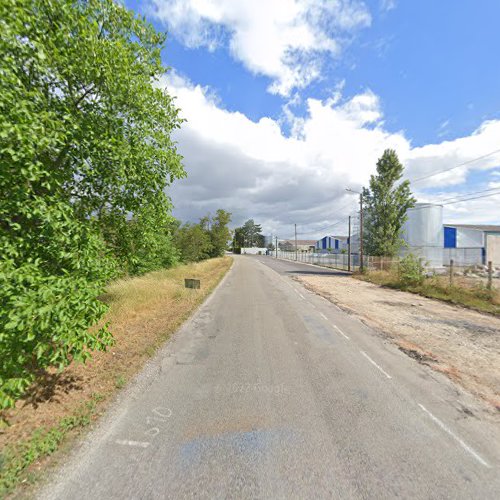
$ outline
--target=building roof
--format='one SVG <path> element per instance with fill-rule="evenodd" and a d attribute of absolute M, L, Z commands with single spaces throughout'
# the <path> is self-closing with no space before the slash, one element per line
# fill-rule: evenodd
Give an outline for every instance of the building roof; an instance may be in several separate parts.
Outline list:
<path fill-rule="evenodd" d="M 307 245 L 314 246 L 316 242 L 316 240 L 297 240 L 297 244 L 300 245 Z M 294 240 L 290 242 L 294 243 Z"/>
<path fill-rule="evenodd" d="M 478 230 L 486 232 L 500 232 L 500 225 L 487 225 L 465 224 L 444 224 L 444 226 L 451 227 L 470 229 Z"/>
<path fill-rule="evenodd" d="M 341 240 L 346 240 L 349 238 L 346 236 L 342 236 L 328 235 L 323 237 L 316 241 L 320 241 L 325 238 L 331 238 Z"/>

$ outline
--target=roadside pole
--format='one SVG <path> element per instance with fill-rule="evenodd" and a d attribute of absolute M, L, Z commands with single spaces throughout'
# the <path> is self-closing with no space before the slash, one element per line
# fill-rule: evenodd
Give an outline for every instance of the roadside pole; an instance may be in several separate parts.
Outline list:
<path fill-rule="evenodd" d="M 492 282 L 493 268 L 492 261 L 488 261 L 488 272 L 487 289 L 491 291 L 492 289 Z"/>
<path fill-rule="evenodd" d="M 348 271 L 351 271 L 351 217 L 349 214 L 348 221 Z"/>
<path fill-rule="evenodd" d="M 362 193 L 360 193 L 360 272 L 364 272 L 363 246 L 363 200 Z"/>
<path fill-rule="evenodd" d="M 297 261 L 298 254 L 297 241 L 297 226 L 298 225 L 294 224 L 295 238 L 295 261 Z"/>
<path fill-rule="evenodd" d="M 276 260 L 278 257 L 278 238 L 276 235 L 275 240 L 275 246 Z"/>

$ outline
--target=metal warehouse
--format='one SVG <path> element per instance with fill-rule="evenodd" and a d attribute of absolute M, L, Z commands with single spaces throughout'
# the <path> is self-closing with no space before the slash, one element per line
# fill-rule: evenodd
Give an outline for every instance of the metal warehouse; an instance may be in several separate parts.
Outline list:
<path fill-rule="evenodd" d="M 489 261 L 492 261 L 494 265 L 500 265 L 500 226 L 496 225 L 444 224 L 444 252 L 443 259 L 446 264 L 451 258 L 464 265 L 475 264 L 484 264 Z"/>
<path fill-rule="evenodd" d="M 439 267 L 449 264 L 452 259 L 456 265 L 466 266 L 471 265 L 483 265 L 490 261 L 496 266 L 500 266 L 500 225 L 482 225 L 443 223 L 443 205 L 429 203 L 418 203 L 407 212 L 408 219 L 403 227 L 402 235 L 406 244 L 401 251 L 402 255 L 411 253 L 420 257 L 431 267 Z M 348 248 L 348 238 L 343 236 L 325 236 L 316 242 L 316 250 L 323 252 L 340 253 Z M 352 253 L 357 254 L 359 250 L 359 234 L 352 234 Z"/>
<path fill-rule="evenodd" d="M 325 251 L 329 250 L 333 253 L 339 253 L 343 250 L 347 250 L 348 246 L 348 238 L 344 236 L 326 236 L 316 242 L 316 249 L 321 251 L 321 250 Z"/>

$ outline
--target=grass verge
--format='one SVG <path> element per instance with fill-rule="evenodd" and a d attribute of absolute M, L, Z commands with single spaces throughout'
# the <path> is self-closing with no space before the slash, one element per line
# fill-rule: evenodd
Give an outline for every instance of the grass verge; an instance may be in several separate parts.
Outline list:
<path fill-rule="evenodd" d="M 229 256 L 150 273 L 144 276 L 116 281 L 111 283 L 102 299 L 111 306 L 104 320 L 109 323 L 116 341 L 114 346 L 104 353 L 95 353 L 92 359 L 85 364 L 73 364 L 60 373 L 55 371 L 48 373 L 32 387 L 16 407 L 3 413 L 3 424 L 0 428 L 0 499 L 12 494 L 22 496 L 58 458 L 58 454 L 71 444 L 81 431 L 95 420 L 111 400 L 113 395 L 127 383 L 175 330 L 188 318 L 220 281 L 230 267 L 232 260 Z M 201 288 L 197 290 L 184 288 L 184 278 L 197 278 L 201 280 Z"/>
<path fill-rule="evenodd" d="M 380 285 L 413 293 L 430 298 L 436 299 L 480 311 L 500 316 L 500 290 L 489 290 L 480 284 L 470 285 L 466 280 L 456 276 L 454 285 L 449 285 L 449 278 L 445 276 L 436 276 L 425 278 L 421 284 L 415 285 L 409 285 L 402 283 L 397 272 L 393 271 L 371 271 L 364 273 L 355 273 L 353 277 Z"/>

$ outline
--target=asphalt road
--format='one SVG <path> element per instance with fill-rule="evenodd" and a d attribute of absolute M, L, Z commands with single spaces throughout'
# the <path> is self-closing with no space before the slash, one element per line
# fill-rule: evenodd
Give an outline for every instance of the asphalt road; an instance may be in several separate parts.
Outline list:
<path fill-rule="evenodd" d="M 267 257 L 236 256 L 233 269 L 197 314 L 180 330 L 121 397 L 119 401 L 41 494 L 43 498 L 74 499 L 181 498 L 500 498 L 500 443 L 498 429 L 493 424 L 472 415 L 475 401 L 443 377 L 400 352 L 376 332 L 294 281 L 293 274 L 331 272 Z"/>

